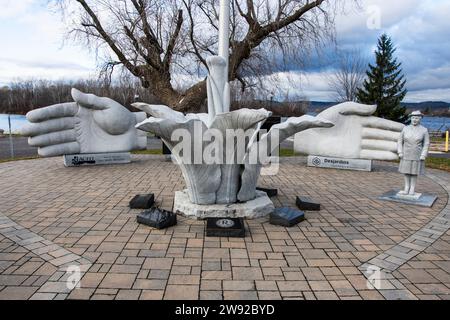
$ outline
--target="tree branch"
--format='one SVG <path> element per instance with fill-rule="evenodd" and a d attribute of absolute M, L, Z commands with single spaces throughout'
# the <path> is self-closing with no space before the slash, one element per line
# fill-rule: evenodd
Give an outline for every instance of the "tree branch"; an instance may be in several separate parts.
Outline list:
<path fill-rule="evenodd" d="M 312 2 L 308 2 L 299 9 L 297 10 L 291 15 L 281 19 L 281 14 L 276 15 L 278 19 L 264 26 L 257 24 L 254 28 L 250 28 L 246 36 L 242 41 L 236 42 L 232 55 L 230 58 L 230 80 L 236 79 L 237 71 L 243 61 L 247 59 L 251 56 L 252 50 L 259 46 L 261 42 L 268 38 L 270 34 L 275 33 L 301 19 L 304 14 L 315 8 L 320 6 L 325 0 L 317 0 Z M 250 14 L 252 7 L 254 11 L 253 4 L 244 16 L 250 16 L 250 17 L 245 19 L 251 19 Z M 246 1 L 252 4 L 251 0 Z M 243 11 L 238 8 L 241 13 Z"/>
<path fill-rule="evenodd" d="M 155 50 L 158 54 L 162 54 L 163 50 L 156 37 L 148 22 L 147 15 L 145 8 L 145 4 L 143 0 L 131 0 L 134 6 L 138 12 L 140 16 L 143 28 L 143 30 L 148 42 L 152 45 Z"/>
<path fill-rule="evenodd" d="M 197 57 L 203 65 L 208 69 L 206 61 L 200 53 L 198 47 L 194 38 L 194 23 L 191 6 L 184 0 L 183 1 L 183 2 L 187 10 L 190 22 L 190 30 L 189 34 L 190 40 L 194 50 L 194 52 Z"/>
<path fill-rule="evenodd" d="M 86 2 L 85 0 L 76 0 L 82 5 L 85 11 L 86 11 L 93 21 L 92 25 L 102 37 L 110 47 L 117 56 L 120 62 L 131 72 L 136 76 L 141 77 L 142 75 L 140 68 L 133 64 L 127 59 L 125 55 L 121 50 L 116 44 L 115 42 L 105 30 L 96 15 Z"/>
<path fill-rule="evenodd" d="M 171 63 L 174 50 L 177 39 L 179 36 L 182 25 L 184 20 L 183 17 L 183 11 L 178 9 L 178 13 L 176 25 L 175 29 L 171 36 L 167 46 L 166 53 L 163 63 L 163 66 L 164 70 L 169 71 L 170 63 Z"/>
<path fill-rule="evenodd" d="M 320 6 L 325 0 L 317 0 L 306 4 L 296 11 L 291 15 L 283 19 L 277 20 L 269 24 L 262 28 L 260 37 L 279 30 L 293 23 L 301 18 L 304 14 L 313 9 Z"/>
<path fill-rule="evenodd" d="M 151 67 L 157 70 L 161 70 L 161 66 L 157 63 L 154 62 L 148 54 L 145 54 L 140 46 L 138 41 L 131 30 L 126 26 L 124 26 L 124 29 L 125 33 L 130 39 L 135 49 L 144 59 Z"/>

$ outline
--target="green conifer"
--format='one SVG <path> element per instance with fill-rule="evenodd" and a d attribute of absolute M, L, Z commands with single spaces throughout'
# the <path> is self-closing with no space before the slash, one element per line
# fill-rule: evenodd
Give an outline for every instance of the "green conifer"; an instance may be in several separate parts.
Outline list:
<path fill-rule="evenodd" d="M 379 117 L 396 121 L 404 122 L 406 108 L 401 106 L 401 102 L 404 98 L 407 92 L 405 88 L 406 81 L 402 72 L 401 65 L 393 55 L 396 50 L 390 38 L 384 33 L 378 40 L 377 50 L 375 51 L 376 59 L 376 65 L 369 64 L 369 69 L 366 73 L 368 78 L 364 81 L 363 88 L 358 89 L 357 96 L 359 102 L 365 104 L 376 104 L 378 108 L 375 115 Z"/>

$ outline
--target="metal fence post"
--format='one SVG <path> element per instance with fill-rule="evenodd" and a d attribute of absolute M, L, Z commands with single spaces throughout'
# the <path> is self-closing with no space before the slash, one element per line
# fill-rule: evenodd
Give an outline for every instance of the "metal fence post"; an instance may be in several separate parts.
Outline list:
<path fill-rule="evenodd" d="M 445 149 L 445 152 L 449 152 L 449 130 L 447 130 L 446 133 Z"/>
<path fill-rule="evenodd" d="M 14 159 L 14 150 L 12 134 L 11 117 L 10 113 L 9 115 L 8 113 L 8 121 L 9 129 L 10 143 L 10 147 L 11 159 Z"/>

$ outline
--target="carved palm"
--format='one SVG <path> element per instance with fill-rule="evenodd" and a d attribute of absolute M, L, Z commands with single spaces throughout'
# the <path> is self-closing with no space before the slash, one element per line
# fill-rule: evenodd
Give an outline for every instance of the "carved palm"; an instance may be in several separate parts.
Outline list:
<path fill-rule="evenodd" d="M 404 126 L 403 124 L 373 116 L 376 110 L 377 106 L 365 105 L 352 102 L 347 102 L 329 108 L 318 115 L 319 118 L 327 120 L 335 124 L 334 128 L 324 129 L 321 128 L 308 130 L 296 134 L 295 139 L 295 150 L 302 153 L 312 155 L 357 159 L 367 159 L 394 160 L 398 159 L 397 152 L 397 140 Z"/>
<path fill-rule="evenodd" d="M 22 135 L 29 136 L 29 144 L 38 148 L 39 155 L 45 157 L 81 153 L 98 153 L 123 152 L 146 148 L 147 142 L 146 134 L 136 129 L 135 125 L 147 118 L 144 112 L 133 113 L 112 99 L 100 97 L 90 94 L 85 94 L 73 88 L 72 95 L 75 102 L 55 105 L 31 111 L 26 115 L 29 122 L 21 131 Z"/>

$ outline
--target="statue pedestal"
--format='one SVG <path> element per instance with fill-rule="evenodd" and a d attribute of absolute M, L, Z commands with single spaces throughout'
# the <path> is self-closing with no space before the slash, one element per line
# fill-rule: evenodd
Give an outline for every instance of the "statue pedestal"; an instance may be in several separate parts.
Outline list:
<path fill-rule="evenodd" d="M 316 156 L 308 156 L 308 166 L 313 167 L 327 168 L 336 169 L 346 170 L 365 171 L 369 172 L 372 171 L 372 161 L 363 159 L 348 159 L 328 157 Z"/>
<path fill-rule="evenodd" d="M 67 167 L 73 167 L 86 166 L 99 165 L 124 164 L 131 163 L 131 153 L 100 153 L 98 154 L 85 154 L 65 155 L 63 156 L 64 160 L 64 165 Z"/>
<path fill-rule="evenodd" d="M 398 190 L 392 190 L 379 197 L 380 200 L 397 202 L 407 204 L 420 206 L 427 207 L 432 207 L 437 198 L 437 196 L 430 194 L 425 193 L 423 194 L 417 193 L 414 195 L 401 195 Z"/>
<path fill-rule="evenodd" d="M 409 201 L 417 201 L 421 198 L 423 194 L 422 193 L 408 194 L 403 194 L 400 192 L 396 194 L 396 198 Z"/>
<path fill-rule="evenodd" d="M 193 204 L 190 200 L 187 189 L 183 191 L 175 192 L 174 207 L 173 211 L 184 216 L 195 219 L 218 218 L 246 218 L 251 219 L 265 217 L 271 214 L 276 208 L 266 193 L 257 191 L 257 199 L 243 203 L 227 204 L 201 205 Z"/>

